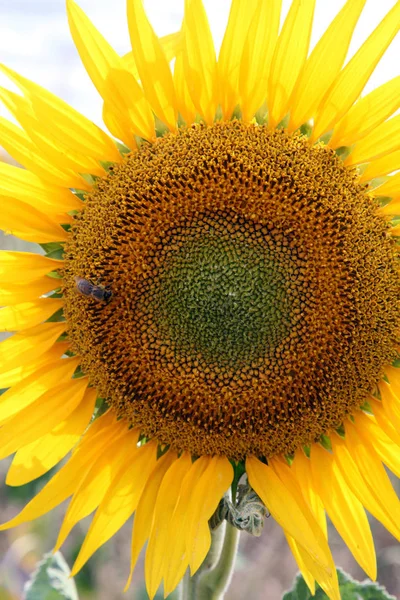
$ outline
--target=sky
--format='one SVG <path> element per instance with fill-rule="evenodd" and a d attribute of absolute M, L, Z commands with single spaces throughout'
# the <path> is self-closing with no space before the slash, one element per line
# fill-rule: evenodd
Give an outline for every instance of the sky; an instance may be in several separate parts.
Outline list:
<path fill-rule="evenodd" d="M 65 0 L 0 0 L 0 61 L 54 92 L 97 123 L 101 124 L 101 100 L 85 72 L 71 38 L 66 17 Z M 126 0 L 76 0 L 107 39 L 121 55 L 129 51 L 130 46 L 126 20 Z M 183 12 L 183 0 L 144 0 L 149 17 L 157 33 L 162 36 L 179 29 Z M 395 4 L 395 0 L 368 0 L 355 32 L 349 55 L 353 54 L 391 7 Z M 399 74 L 400 38 L 399 35 L 384 57 L 366 88 L 366 92 Z M 314 45 L 331 20 L 344 4 L 344 0 L 317 0 L 311 46 Z M 221 41 L 228 15 L 230 0 L 204 0 L 217 48 Z M 0 76 L 0 85 L 14 89 L 5 77 Z M 291 0 L 283 0 L 283 16 L 287 10 Z M 0 115 L 9 116 L 5 108 L 0 107 Z"/>

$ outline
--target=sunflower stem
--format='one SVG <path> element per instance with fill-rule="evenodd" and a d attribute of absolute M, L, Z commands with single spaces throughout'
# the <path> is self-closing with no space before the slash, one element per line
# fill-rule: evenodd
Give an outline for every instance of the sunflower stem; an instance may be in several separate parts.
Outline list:
<path fill-rule="evenodd" d="M 238 547 L 240 531 L 226 522 L 225 531 L 220 532 L 218 539 L 216 534 L 223 526 L 219 527 L 213 535 L 212 544 L 209 552 L 201 568 L 195 588 L 195 595 L 192 597 L 196 600 L 222 600 L 231 580 L 234 570 L 235 560 Z M 219 546 L 218 550 L 215 546 Z"/>

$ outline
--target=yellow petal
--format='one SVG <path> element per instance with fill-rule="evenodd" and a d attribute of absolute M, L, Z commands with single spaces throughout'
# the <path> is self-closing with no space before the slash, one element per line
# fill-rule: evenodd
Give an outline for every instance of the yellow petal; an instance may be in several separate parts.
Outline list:
<path fill-rule="evenodd" d="M 400 214 L 400 198 L 396 198 L 392 200 L 389 203 L 382 207 L 378 209 L 379 214 L 384 215 L 392 216 L 396 216 Z"/>
<path fill-rule="evenodd" d="M 304 551 L 291 536 L 284 531 L 287 542 L 292 553 L 295 559 L 299 569 L 310 591 L 311 595 L 315 595 L 315 579 L 306 566 L 304 558 Z"/>
<path fill-rule="evenodd" d="M 386 155 L 378 159 L 375 159 L 367 165 L 365 170 L 360 177 L 360 182 L 362 183 L 370 180 L 376 177 L 382 176 L 397 170 L 400 169 L 400 149 L 390 154 Z"/>
<path fill-rule="evenodd" d="M 30 97 L 33 111 L 40 122 L 51 123 L 51 128 L 55 137 L 67 144 L 70 149 L 78 153 L 83 153 L 97 160 L 116 162 L 121 162 L 121 157 L 115 144 L 112 139 L 97 126 L 71 107 L 65 102 L 42 87 L 17 73 L 4 65 L 0 65 L 0 69 Z"/>
<path fill-rule="evenodd" d="M 128 123 L 129 130 L 124 131 L 124 139 L 132 137 L 128 147 L 132 146 L 134 133 L 150 140 L 154 135 L 154 121 L 152 113 L 143 92 L 132 74 L 124 69 L 123 61 L 107 42 L 76 3 L 71 0 L 67 0 L 67 8 L 70 30 L 81 59 L 93 83 L 108 106 L 107 110 L 114 114 L 114 120 L 122 116 L 122 123 Z"/>
<path fill-rule="evenodd" d="M 58 424 L 53 430 L 31 443 L 18 450 L 15 455 L 7 474 L 7 484 L 11 486 L 21 486 L 44 474 L 60 461 L 76 444 L 90 422 L 96 402 L 97 392 L 94 388 L 86 389 L 83 399 L 74 411 L 63 421 Z"/>
<path fill-rule="evenodd" d="M 378 385 L 381 397 L 383 409 L 386 415 L 386 419 L 393 424 L 396 429 L 400 432 L 400 401 L 398 396 L 396 393 L 397 390 L 393 384 L 389 384 L 384 381 L 380 381 Z"/>
<path fill-rule="evenodd" d="M 310 511 L 298 492 L 293 493 L 281 480 L 272 468 L 262 463 L 254 457 L 247 457 L 246 462 L 246 470 L 250 484 L 262 500 L 275 519 L 290 536 L 309 553 L 315 563 L 325 571 L 333 587 L 336 588 L 335 581 L 336 572 L 333 567 L 333 563 L 329 548 L 321 530 L 318 526 Z"/>
<path fill-rule="evenodd" d="M 134 140 L 131 130 L 132 128 L 128 118 L 123 116 L 120 112 L 116 112 L 109 103 L 105 102 L 103 105 L 102 118 L 107 128 L 113 135 L 124 143 L 132 151 L 136 149 L 136 143 Z"/>
<path fill-rule="evenodd" d="M 51 389 L 25 408 L 19 411 L 17 415 L 11 418 L 0 429 L 0 459 L 2 459 L 50 431 L 58 424 L 68 417 L 75 409 L 82 399 L 88 384 L 88 378 L 81 378 L 71 380 Z"/>
<path fill-rule="evenodd" d="M 368 521 L 362 504 L 348 488 L 339 468 L 335 463 L 332 455 L 316 442 L 311 447 L 310 459 L 314 483 L 329 516 L 337 530 L 351 551 L 354 557 L 371 579 L 376 580 L 376 558 L 373 540 Z"/>
<path fill-rule="evenodd" d="M 354 30 L 364 6 L 366 0 L 348 0 L 342 9 L 331 23 L 324 34 L 316 45 L 301 71 L 289 103 L 290 113 L 290 128 L 294 131 L 309 119 L 313 117 L 324 96 L 338 74 L 345 60 Z"/>
<path fill-rule="evenodd" d="M 352 422 L 347 421 L 345 425 L 345 441 L 350 453 L 354 458 L 357 463 L 359 469 L 370 490 L 373 489 L 377 491 L 377 499 L 381 509 L 390 520 L 392 522 L 384 525 L 398 538 L 398 527 L 396 523 L 394 531 L 392 520 L 393 515 L 399 514 L 400 506 L 400 502 L 394 490 L 386 472 L 380 460 L 372 448 L 363 442 Z M 374 515 L 383 522 L 381 516 Z M 365 501 L 360 498 L 361 502 L 365 505 Z"/>
<path fill-rule="evenodd" d="M 152 472 L 149 477 L 142 494 L 137 508 L 133 526 L 131 560 L 131 570 L 125 590 L 129 587 L 132 576 L 138 557 L 143 546 L 150 534 L 152 526 L 156 501 L 163 478 L 177 458 L 176 452 L 171 451 L 167 451 L 157 462 Z"/>
<path fill-rule="evenodd" d="M 386 196 L 396 198 L 400 197 L 400 173 L 396 173 L 395 175 L 390 176 L 384 184 L 378 188 L 378 195 Z"/>
<path fill-rule="evenodd" d="M 64 358 L 56 360 L 41 367 L 36 370 L 14 386 L 2 394 L 0 398 L 0 423 L 2 424 L 28 406 L 33 403 L 36 399 L 59 384 L 70 380 L 80 361 L 78 357 L 72 358 Z"/>
<path fill-rule="evenodd" d="M 332 138 L 329 143 L 331 147 L 336 148 L 342 146 L 350 146 L 366 135 L 373 131 L 378 127 L 400 107 L 400 75 L 377 88 L 359 100 L 351 107 L 347 113 L 335 127 Z"/>
<path fill-rule="evenodd" d="M 391 387 L 394 393 L 397 398 L 400 398 L 400 369 L 396 367 L 391 366 L 385 368 L 385 374 L 387 377 L 389 381 Z"/>
<path fill-rule="evenodd" d="M 143 447 L 135 455 L 133 460 L 127 455 L 116 478 L 112 483 L 95 515 L 70 575 L 75 575 L 96 550 L 118 531 L 135 510 L 147 480 L 154 467 L 156 452 L 156 443 L 150 442 Z"/>
<path fill-rule="evenodd" d="M 398 539 L 400 539 L 400 528 L 397 523 L 397 519 L 386 509 L 385 505 L 382 501 L 382 497 L 379 488 L 374 487 L 370 487 L 368 478 L 364 476 L 364 471 L 365 465 L 357 464 L 357 457 L 351 454 L 345 440 L 338 435 L 334 434 L 331 438 L 332 447 L 335 461 L 340 469 L 345 480 L 348 486 L 369 512 L 384 525 L 385 528 L 389 531 Z"/>
<path fill-rule="evenodd" d="M 63 261 L 53 259 L 34 253 L 14 251 L 0 251 L 0 278 L 1 282 L 19 282 L 23 281 L 26 286 L 32 281 L 42 278 L 43 275 L 63 267 Z"/>
<path fill-rule="evenodd" d="M 40 149 L 34 144 L 25 131 L 0 116 L 0 143 L 10 155 L 27 169 L 31 171 L 44 180 L 52 185 L 83 190 L 90 190 L 91 186 L 81 177 L 76 173 L 69 169 L 59 169 L 50 161 L 42 156 Z"/>
<path fill-rule="evenodd" d="M 399 445 L 392 440 L 379 426 L 375 418 L 360 411 L 355 416 L 355 426 L 360 437 L 366 444 L 371 445 L 378 456 L 387 467 L 399 478 L 400 473 L 400 458 Z"/>
<path fill-rule="evenodd" d="M 81 210 L 83 205 L 82 201 L 68 189 L 51 185 L 27 170 L 0 162 L 0 195 L 14 198 L 32 205 L 35 208 L 50 215 L 59 215 L 68 211 L 75 210 Z"/>
<path fill-rule="evenodd" d="M 296 479 L 303 495 L 303 496 L 310 507 L 314 516 L 322 530 L 326 538 L 328 537 L 325 511 L 323 503 L 315 488 L 311 470 L 311 462 L 300 448 L 295 454 L 291 467 L 292 472 Z"/>
<path fill-rule="evenodd" d="M 179 498 L 169 525 L 168 539 L 174 539 L 174 542 L 168 554 L 165 555 L 164 562 L 164 595 L 166 596 L 174 590 L 182 579 L 187 568 L 189 559 L 186 549 L 186 522 L 188 518 L 188 511 L 195 486 L 198 481 L 208 466 L 211 458 L 207 456 L 202 456 L 193 463 L 182 481 Z"/>
<path fill-rule="evenodd" d="M 32 357 L 32 361 L 26 365 L 16 367 L 7 371 L 0 375 L 0 389 L 8 388 L 15 385 L 35 371 L 36 371 L 54 361 L 64 355 L 66 351 L 70 348 L 69 342 L 57 342 L 51 349 L 38 357 Z"/>
<path fill-rule="evenodd" d="M 68 461 L 24 508 L 17 516 L 0 526 L 0 530 L 5 530 L 25 522 L 31 521 L 48 512 L 67 498 L 72 495 L 89 468 L 91 467 L 97 456 L 109 442 L 109 438 L 122 426 L 117 424 L 111 425 L 115 418 L 109 411 L 93 423 L 84 437 L 81 443 Z"/>
<path fill-rule="evenodd" d="M 62 172 L 66 168 L 79 173 L 91 173 L 101 176 L 105 174 L 104 169 L 93 159 L 85 155 L 74 152 L 65 143 L 63 139 L 57 139 L 54 135 L 52 127 L 47 126 L 48 115 L 41 123 L 34 113 L 30 102 L 26 99 L 4 88 L 0 87 L 0 99 L 18 121 L 28 135 L 31 140 L 39 149 L 47 160 L 54 165 L 59 167 Z"/>
<path fill-rule="evenodd" d="M 171 540 L 168 536 L 169 532 L 169 524 L 175 509 L 178 500 L 183 479 L 190 469 L 192 464 L 190 453 L 184 452 L 178 460 L 174 462 L 166 473 L 160 486 L 154 509 L 154 518 L 147 547 L 145 561 L 145 571 L 146 587 L 150 598 L 153 598 L 161 582 L 163 576 L 164 558 L 169 546 Z"/>
<path fill-rule="evenodd" d="M 140 80 L 147 98 L 154 112 L 173 132 L 176 128 L 177 116 L 177 107 L 173 79 L 168 60 L 164 52 L 160 42 L 148 20 L 141 0 L 129 0 L 127 4 L 128 23 L 133 53 Z"/>
<path fill-rule="evenodd" d="M 195 486 L 187 512 L 186 539 L 186 549 L 189 559 L 190 568 L 192 576 L 197 571 L 204 559 L 210 547 L 211 539 L 208 522 L 216 509 L 219 502 L 231 484 L 233 479 L 233 467 L 227 458 L 215 456 L 210 461 L 202 475 Z"/>
<path fill-rule="evenodd" d="M 131 73 L 120 68 L 116 69 L 110 69 L 106 81 L 108 93 L 106 101 L 110 109 L 113 103 L 117 107 L 114 112 L 117 119 L 121 119 L 122 124 L 127 122 L 129 128 L 127 132 L 131 137 L 130 148 L 134 143 L 133 136 L 137 135 L 149 140 L 153 140 L 155 133 L 154 117 L 149 104 L 141 88 Z"/>
<path fill-rule="evenodd" d="M 159 42 L 166 58 L 169 64 L 182 50 L 183 37 L 181 31 L 177 31 L 177 32 L 160 37 Z M 131 73 L 138 80 L 140 79 L 138 70 L 137 69 L 135 60 L 132 50 L 123 56 L 122 59 L 123 67 Z"/>
<path fill-rule="evenodd" d="M 363 163 L 393 152 L 399 149 L 400 143 L 399 139 L 400 135 L 400 114 L 386 121 L 358 142 L 353 150 L 345 162 L 346 165 L 351 165 Z"/>
<path fill-rule="evenodd" d="M 288 102 L 306 59 L 309 47 L 315 4 L 315 0 L 293 0 L 277 42 L 271 65 L 271 70 L 268 85 L 268 96 L 269 124 L 273 127 L 285 116 L 289 108 Z"/>
<path fill-rule="evenodd" d="M 40 324 L 47 320 L 57 311 L 63 307 L 64 303 L 63 299 L 39 299 L 35 301 L 23 303 L 7 307 L 0 309 L 0 331 L 6 331 L 11 332 L 29 328 Z"/>
<path fill-rule="evenodd" d="M 0 216 L 0 228 L 26 241 L 41 243 L 64 241 L 68 238 L 68 234 L 58 223 L 28 204 L 19 201 L 14 198 L 0 196 L 0 201 L 2 206 L 2 210 Z M 70 220 L 67 214 L 61 220 L 64 224 Z"/>
<path fill-rule="evenodd" d="M 16 366 L 23 365 L 29 363 L 33 354 L 39 356 L 48 350 L 56 341 L 65 330 L 65 323 L 45 323 L 32 328 L 25 332 L 17 333 L 0 343 L 0 372 L 6 371 Z"/>
<path fill-rule="evenodd" d="M 64 542 L 70 532 L 77 523 L 91 513 L 99 506 L 110 487 L 113 480 L 121 468 L 121 465 L 125 463 L 127 454 L 132 452 L 132 460 L 135 460 L 135 454 L 137 451 L 137 442 L 139 436 L 137 430 L 132 431 L 126 430 L 120 437 L 111 444 L 107 446 L 102 454 L 98 456 L 96 461 L 81 480 L 80 485 L 76 489 L 67 510 L 53 551 L 58 550 Z"/>
<path fill-rule="evenodd" d="M 323 134 L 331 129 L 347 112 L 357 99 L 385 51 L 400 28 L 400 3 L 396 2 L 394 6 L 340 73 L 321 104 L 318 114 L 315 119 L 315 124 L 312 139 L 317 139 Z"/>
<path fill-rule="evenodd" d="M 202 0 L 185 0 L 184 26 L 184 50 L 183 54 L 184 64 L 184 72 L 191 98 L 195 107 L 209 125 L 213 123 L 218 103 L 218 83 L 217 66 L 214 45 L 207 17 Z"/>
<path fill-rule="evenodd" d="M 30 300 L 34 300 L 45 294 L 60 288 L 63 282 L 61 279 L 45 276 L 37 277 L 32 281 L 27 284 L 24 283 L 23 274 L 20 273 L 20 283 L 14 283 L 2 282 L 0 279 L 0 306 L 18 304 Z"/>
<path fill-rule="evenodd" d="M 370 404 L 373 411 L 373 414 L 379 427 L 396 445 L 400 446 L 400 410 L 397 412 L 395 420 L 390 420 L 390 415 L 386 413 L 383 406 L 383 402 L 371 396 L 369 399 Z"/>
<path fill-rule="evenodd" d="M 179 113 L 188 125 L 189 125 L 195 121 L 197 111 L 192 101 L 188 87 L 188 83 L 185 76 L 183 52 L 181 51 L 177 56 L 174 68 L 174 83 L 176 91 L 177 104 Z"/>
<path fill-rule="evenodd" d="M 220 84 L 220 97 L 222 112 L 225 119 L 230 119 L 235 106 L 239 104 L 240 100 L 239 87 L 239 76 L 241 63 L 246 60 L 252 67 L 251 61 L 249 62 L 249 54 L 254 54 L 254 41 L 251 36 L 248 42 L 246 55 L 242 57 L 245 44 L 249 29 L 257 4 L 256 0 L 250 0 L 246 3 L 241 0 L 232 0 L 228 23 L 225 32 L 220 51 L 218 61 L 218 69 Z M 255 86 L 255 81 L 250 82 L 247 78 L 254 75 L 252 70 L 243 81 L 245 88 Z M 260 66 L 264 67 L 265 57 L 256 54 L 256 60 L 261 62 Z M 255 30 L 258 25 L 256 21 L 253 26 Z M 263 43 L 260 36 L 259 42 Z M 265 22 L 261 25 L 265 28 Z"/>

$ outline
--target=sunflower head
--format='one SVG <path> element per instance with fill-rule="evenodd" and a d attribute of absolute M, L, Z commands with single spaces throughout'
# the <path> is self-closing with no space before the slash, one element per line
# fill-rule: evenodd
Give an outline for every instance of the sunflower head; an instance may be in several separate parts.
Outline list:
<path fill-rule="evenodd" d="M 6 388 L 0 407 L 2 457 L 17 451 L 6 481 L 17 486 L 45 473 L 73 449 L 70 459 L 21 513 L 2 528 L 35 518 L 72 495 L 56 546 L 60 546 L 76 522 L 97 510 L 72 573 L 135 512 L 131 569 L 147 539 L 146 582 L 151 598 L 163 580 L 166 594 L 175 588 L 188 566 L 195 574 L 210 548 L 210 528 L 223 519 L 258 536 L 267 510 L 278 521 L 312 593 L 317 580 L 332 600 L 339 599 L 338 584 L 326 536 L 325 509 L 360 564 L 373 579 L 376 573 L 374 550 L 364 506 L 400 539 L 400 528 L 392 515 L 400 508 L 381 462 L 399 475 L 400 379 L 398 374 L 400 287 L 396 217 L 400 198 L 399 115 L 399 77 L 359 99 L 367 80 L 399 28 L 400 6 L 397 2 L 356 54 L 344 65 L 347 49 L 365 1 L 348 0 L 310 54 L 308 53 L 315 0 L 294 0 L 280 31 L 280 2 L 234 0 L 218 59 L 201 0 L 186 0 L 181 30 L 162 39 L 155 34 L 140 0 L 128 0 L 128 21 L 133 50 L 120 58 L 73 0 L 67 2 L 71 33 L 86 68 L 103 101 L 103 116 L 109 135 L 38 85 L 2 66 L 23 94 L 0 89 L 0 97 L 22 126 L 0 119 L 0 142 L 27 170 L 0 164 L 0 190 L 6 202 L 0 225 L 23 239 L 41 243 L 48 256 L 8 252 L 0 254 L 0 326 L 16 333 L 0 345 L 0 388 Z M 237 484 L 245 472 L 249 485 Z M 233 498 L 223 497 L 231 485 Z"/>

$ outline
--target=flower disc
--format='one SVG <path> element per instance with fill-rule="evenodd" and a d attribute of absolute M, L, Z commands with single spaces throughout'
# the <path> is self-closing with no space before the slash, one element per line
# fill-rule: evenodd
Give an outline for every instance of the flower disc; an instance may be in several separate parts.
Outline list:
<path fill-rule="evenodd" d="M 87 196 L 84 210 L 76 220 L 66 252 L 66 315 L 71 337 L 82 359 L 83 368 L 120 416 L 125 416 L 148 437 L 156 437 L 159 442 L 198 455 L 218 453 L 237 459 L 249 454 L 271 456 L 313 442 L 361 405 L 383 373 L 383 367 L 395 359 L 398 338 L 399 281 L 394 240 L 387 235 L 388 227 L 375 202 L 330 148 L 309 145 L 304 137 L 235 121 L 206 127 L 197 125 L 143 146 L 97 184 L 97 189 Z M 111 289 L 114 296 L 108 304 L 77 292 L 76 276 Z"/>

